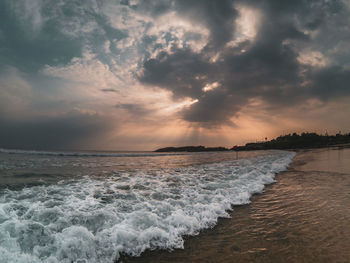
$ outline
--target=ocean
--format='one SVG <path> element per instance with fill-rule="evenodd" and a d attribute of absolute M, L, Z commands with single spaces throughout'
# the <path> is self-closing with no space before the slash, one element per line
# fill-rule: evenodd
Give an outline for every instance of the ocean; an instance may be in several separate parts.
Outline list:
<path fill-rule="evenodd" d="M 190 153 L 170 153 L 134 152 L 120 153 L 104 152 L 52 152 L 12 150 L 0 149 L 0 262 L 114 262 L 123 255 L 138 256 L 146 250 L 162 249 L 170 250 L 184 247 L 184 236 L 197 235 L 201 230 L 214 227 L 219 218 L 228 218 L 233 205 L 248 204 L 252 195 L 262 192 L 265 185 L 273 183 L 276 174 L 286 169 L 295 156 L 294 152 L 276 151 L 239 152 L 239 158 L 232 152 Z"/>

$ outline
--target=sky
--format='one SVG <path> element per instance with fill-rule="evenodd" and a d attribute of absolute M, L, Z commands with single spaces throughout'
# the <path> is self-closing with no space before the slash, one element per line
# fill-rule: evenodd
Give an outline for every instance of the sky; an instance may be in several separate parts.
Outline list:
<path fill-rule="evenodd" d="M 269 139 L 292 132 L 306 132 L 333 133 L 350 131 L 350 0 L 247 0 L 243 1 L 181 0 L 145 1 L 125 0 L 1 0 L 0 5 L 0 147 L 21 149 L 152 150 L 167 146 L 199 145 L 232 147 L 233 145 Z"/>

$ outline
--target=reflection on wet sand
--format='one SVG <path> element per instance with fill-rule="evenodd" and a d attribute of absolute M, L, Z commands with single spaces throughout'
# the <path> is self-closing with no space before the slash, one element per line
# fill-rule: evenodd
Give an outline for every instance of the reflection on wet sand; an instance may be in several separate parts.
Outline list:
<path fill-rule="evenodd" d="M 350 262 L 350 148 L 333 148 L 299 152 L 289 170 L 277 176 L 277 183 L 267 186 L 263 194 L 254 196 L 250 205 L 235 207 L 231 219 L 220 219 L 218 223 L 213 229 L 205 230 L 196 237 L 187 237 L 184 250 L 164 251 L 149 251 L 137 258 L 123 258 L 122 262 Z"/>

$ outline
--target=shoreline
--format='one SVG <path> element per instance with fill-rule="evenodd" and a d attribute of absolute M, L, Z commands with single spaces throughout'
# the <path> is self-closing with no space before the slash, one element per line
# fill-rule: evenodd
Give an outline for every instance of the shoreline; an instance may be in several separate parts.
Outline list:
<path fill-rule="evenodd" d="M 136 262 L 230 262 L 238 262 L 329 262 L 346 258 L 350 259 L 350 251 L 347 255 L 338 245 L 336 254 L 330 253 L 334 258 L 328 255 L 311 253 L 311 247 L 315 246 L 312 242 L 309 248 L 303 243 L 310 238 L 308 231 L 312 232 L 312 224 L 307 217 L 303 218 L 307 212 L 312 219 L 315 215 L 314 206 L 319 204 L 308 205 L 314 201 L 302 190 L 299 194 L 299 189 L 309 188 L 309 180 L 313 184 L 310 190 L 317 196 L 318 187 L 322 186 L 326 188 L 330 181 L 334 180 L 333 176 L 343 177 L 342 173 L 303 170 L 303 167 L 316 160 L 321 155 L 328 152 L 337 152 L 344 149 L 350 152 L 347 146 L 343 147 L 333 146 L 332 147 L 312 149 L 297 149 L 297 154 L 287 170 L 275 175 L 275 183 L 266 185 L 262 193 L 251 195 L 250 204 L 236 206 L 232 206 L 233 210 L 228 212 L 232 218 L 219 218 L 217 223 L 213 228 L 201 230 L 197 236 L 184 236 L 184 249 L 164 250 L 147 250 L 138 257 L 131 257 L 123 254 L 117 262 L 131 263 Z M 311 230 L 304 232 L 299 222 L 302 217 L 305 222 L 300 222 L 307 225 Z M 319 203 L 327 202 L 327 193 L 322 192 Z M 291 225 L 283 223 L 284 217 L 291 218 Z M 301 214 L 294 219 L 293 210 L 297 211 L 302 210 Z M 341 226 L 350 227 L 350 223 L 341 221 Z M 342 237 L 342 243 L 350 241 L 350 237 Z M 260 220 L 258 219 L 268 213 L 271 217 Z M 344 196 L 340 195 L 339 200 L 335 198 L 334 202 L 343 201 Z M 350 209 L 345 211 L 345 216 L 350 216 Z M 275 211 L 270 212 L 272 206 L 277 206 Z M 322 218 L 326 214 L 321 214 L 314 218 Z M 313 235 L 322 235 L 321 231 L 317 231 Z M 290 199 L 299 199 L 290 203 Z M 299 255 L 297 251 L 305 251 Z M 298 204 L 306 202 L 305 206 Z M 281 203 L 275 201 L 281 199 Z M 319 243 L 316 239 L 313 243 Z M 296 188 L 294 193 L 293 187 Z M 294 232 L 302 232 L 297 234 Z"/>

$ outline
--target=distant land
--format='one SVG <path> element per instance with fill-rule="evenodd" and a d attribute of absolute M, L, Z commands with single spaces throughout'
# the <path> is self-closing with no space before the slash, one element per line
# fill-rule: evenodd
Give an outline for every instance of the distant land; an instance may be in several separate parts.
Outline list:
<path fill-rule="evenodd" d="M 198 152 L 215 151 L 229 151 L 230 149 L 223 147 L 214 147 L 196 146 L 185 146 L 181 147 L 169 147 L 161 148 L 154 151 L 157 152 Z"/>
<path fill-rule="evenodd" d="M 239 151 L 260 150 L 279 149 L 295 149 L 314 148 L 318 148 L 350 143 L 350 133 L 344 134 L 339 133 L 335 135 L 320 135 L 316 133 L 300 133 L 302 134 L 292 133 L 294 134 L 283 135 L 269 141 L 250 143 L 248 143 L 243 146 L 239 146 L 230 148 L 220 147 L 190 146 L 176 147 L 169 147 L 161 148 L 154 151 L 157 152 L 197 152 L 220 151 L 230 151 L 234 150 Z"/>

